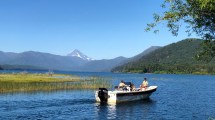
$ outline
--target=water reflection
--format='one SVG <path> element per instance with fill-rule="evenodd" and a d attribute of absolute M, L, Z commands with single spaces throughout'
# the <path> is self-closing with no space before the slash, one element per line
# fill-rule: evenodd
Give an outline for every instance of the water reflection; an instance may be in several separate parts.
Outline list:
<path fill-rule="evenodd" d="M 130 102 L 126 102 L 114 104 L 100 103 L 96 103 L 97 107 L 98 114 L 97 112 L 97 114 L 99 119 L 133 119 L 144 119 L 149 118 L 149 115 L 154 107 L 156 107 L 155 104 L 156 102 L 150 99 L 146 99 L 148 100 L 134 101 Z"/>

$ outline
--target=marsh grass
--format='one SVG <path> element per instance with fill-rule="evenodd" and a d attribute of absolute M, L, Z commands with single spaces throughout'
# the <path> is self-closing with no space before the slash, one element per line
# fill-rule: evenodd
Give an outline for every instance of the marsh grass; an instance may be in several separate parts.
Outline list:
<path fill-rule="evenodd" d="M 88 89 L 98 89 L 100 87 L 110 88 L 112 87 L 111 82 L 111 80 L 109 79 L 96 76 L 94 76 L 92 77 L 83 78 L 82 77 L 81 82 L 78 83 L 77 86 L 81 86 L 81 88 Z"/>
<path fill-rule="evenodd" d="M 47 75 L 49 74 L 0 74 L 0 93 L 11 92 L 21 92 L 42 91 L 62 90 L 77 89 L 97 89 L 100 87 L 104 87 L 109 88 L 111 87 L 111 83 L 110 80 L 100 77 L 95 76 L 93 77 L 88 77 L 82 78 L 78 76 L 74 76 L 61 74 Z"/>

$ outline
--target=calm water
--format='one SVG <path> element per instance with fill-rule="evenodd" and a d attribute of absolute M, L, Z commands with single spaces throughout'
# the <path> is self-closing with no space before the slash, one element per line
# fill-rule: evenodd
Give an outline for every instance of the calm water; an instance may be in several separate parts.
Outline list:
<path fill-rule="evenodd" d="M 189 119 L 187 120 L 194 119 L 204 120 L 211 119 L 215 119 L 215 76 L 191 75 L 170 75 L 148 74 L 123 74 L 101 73 L 71 73 L 74 74 L 84 76 L 93 75 L 97 75 L 107 77 L 113 81 L 113 85 L 118 85 L 119 81 L 123 79 L 125 81 L 130 81 L 134 82 L 136 86 L 140 85 L 144 77 L 147 77 L 150 85 L 157 85 L 158 87 L 157 91 L 153 93 L 149 100 L 122 103 L 114 105 L 96 103 L 94 97 L 94 91 L 81 91 L 76 90 L 62 91 L 44 92 L 24 93 L 20 93 L 0 94 L 0 120 L 11 119 L 21 119 L 19 120 L 28 119 L 102 119 L 129 119 L 133 120 L 138 119 L 172 119 Z M 68 71 L 67 74 L 71 74 Z"/>

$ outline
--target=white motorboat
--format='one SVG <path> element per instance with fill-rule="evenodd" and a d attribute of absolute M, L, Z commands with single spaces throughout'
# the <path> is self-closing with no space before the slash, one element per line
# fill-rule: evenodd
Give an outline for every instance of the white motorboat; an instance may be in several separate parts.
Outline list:
<path fill-rule="evenodd" d="M 156 91 L 157 87 L 158 86 L 150 86 L 146 88 L 141 88 L 143 89 L 138 88 L 133 90 L 131 90 L 130 86 L 127 86 L 126 90 L 124 89 L 125 90 L 120 89 L 116 89 L 112 91 L 109 91 L 105 88 L 99 88 L 99 90 L 95 92 L 95 97 L 97 102 L 101 102 L 114 103 L 130 101 L 140 100 L 144 99 L 148 99 L 151 94 Z M 130 83 L 129 81 L 128 83 Z"/>

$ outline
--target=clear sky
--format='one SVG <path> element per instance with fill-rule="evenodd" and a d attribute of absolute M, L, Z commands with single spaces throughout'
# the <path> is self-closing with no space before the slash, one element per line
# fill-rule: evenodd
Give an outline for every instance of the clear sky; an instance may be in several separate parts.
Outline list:
<path fill-rule="evenodd" d="M 85 54 L 94 59 L 111 59 L 120 56 L 131 57 L 140 53 L 151 46 L 164 46 L 177 41 L 187 38 L 187 34 L 182 31 L 180 32 L 178 37 L 173 37 L 163 24 L 157 27 L 161 30 L 157 35 L 152 32 L 145 32 L 144 29 L 147 23 L 151 23 L 153 19 L 152 13 L 160 13 L 162 10 L 160 6 L 163 0 L 0 0 L 0 51 L 9 52 L 14 52 L 18 53 L 26 51 L 37 51 L 60 55 L 66 55 L 76 49 L 78 49 Z"/>

